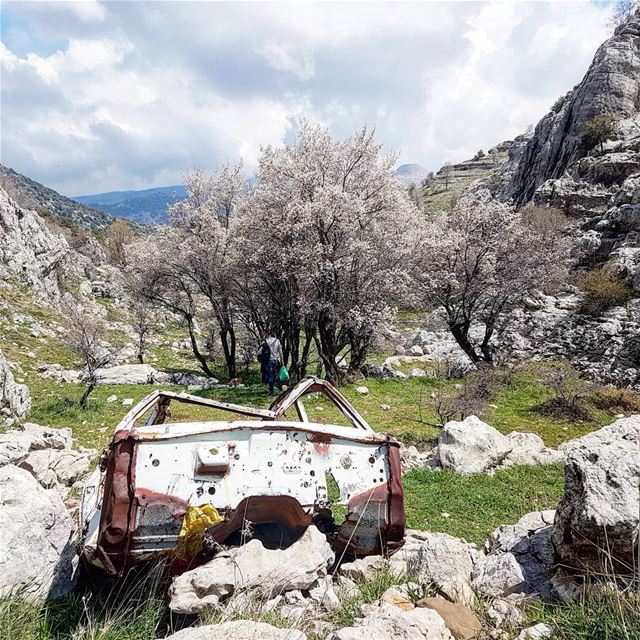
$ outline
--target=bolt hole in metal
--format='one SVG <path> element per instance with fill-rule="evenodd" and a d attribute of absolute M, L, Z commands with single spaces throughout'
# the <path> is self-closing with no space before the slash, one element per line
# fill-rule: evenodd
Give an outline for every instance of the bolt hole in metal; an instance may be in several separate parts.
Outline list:
<path fill-rule="evenodd" d="M 160 460 L 156 458 L 152 460 L 152 464 L 155 468 L 156 467 L 160 465 Z"/>

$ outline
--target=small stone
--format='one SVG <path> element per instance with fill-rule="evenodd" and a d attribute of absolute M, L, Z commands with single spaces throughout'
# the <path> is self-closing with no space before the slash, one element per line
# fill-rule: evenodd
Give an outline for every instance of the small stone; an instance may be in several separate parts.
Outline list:
<path fill-rule="evenodd" d="M 365 386 L 359 386 L 356 388 L 356 392 L 363 395 L 367 395 L 369 393 L 369 389 Z"/>
<path fill-rule="evenodd" d="M 539 640 L 552 637 L 553 632 L 551 627 L 544 623 L 539 623 L 523 630 L 522 630 L 518 636 L 517 640 Z"/>
<path fill-rule="evenodd" d="M 127 398 L 122 401 L 122 406 L 124 407 L 133 405 L 133 399 L 131 398 Z"/>
<path fill-rule="evenodd" d="M 419 600 L 416 604 L 417 607 L 432 609 L 440 615 L 456 640 L 467 640 L 476 637 L 482 630 L 482 624 L 478 617 L 471 608 L 461 604 L 451 602 L 441 597 L 430 597 Z"/>
<path fill-rule="evenodd" d="M 404 611 L 409 611 L 415 608 L 415 606 L 409 597 L 408 593 L 404 590 L 394 585 L 385 591 L 380 598 L 381 602 L 390 604 Z"/>
<path fill-rule="evenodd" d="M 388 404 L 382 404 L 381 403 L 380 408 L 383 411 L 387 411 L 391 409 L 391 406 Z"/>
<path fill-rule="evenodd" d="M 118 400 L 118 396 L 114 394 L 107 397 L 106 402 L 108 403 L 112 403 Z"/>

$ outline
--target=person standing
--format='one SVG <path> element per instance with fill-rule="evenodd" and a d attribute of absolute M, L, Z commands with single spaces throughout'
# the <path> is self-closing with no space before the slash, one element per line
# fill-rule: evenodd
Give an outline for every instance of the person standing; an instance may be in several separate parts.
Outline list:
<path fill-rule="evenodd" d="M 278 338 L 274 336 L 270 330 L 265 330 L 263 337 L 263 341 L 260 346 L 258 352 L 258 359 L 261 365 L 262 381 L 267 383 L 269 388 L 269 396 L 275 396 L 275 385 L 279 369 L 283 361 L 283 352 L 281 344 Z"/>

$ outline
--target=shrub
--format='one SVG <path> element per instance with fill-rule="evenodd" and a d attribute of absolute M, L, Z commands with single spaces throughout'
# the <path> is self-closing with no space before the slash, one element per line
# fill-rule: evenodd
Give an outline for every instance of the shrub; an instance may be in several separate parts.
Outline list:
<path fill-rule="evenodd" d="M 552 397 L 534 406 L 533 410 L 543 415 L 562 420 L 568 420 L 574 422 L 591 420 L 592 416 L 585 403 L 585 397 L 593 386 L 580 378 L 570 366 L 552 366 L 541 370 L 544 383 L 553 393 Z"/>
<path fill-rule="evenodd" d="M 597 391 L 592 395 L 591 402 L 596 408 L 617 413 L 640 413 L 640 395 L 626 388 L 618 388 L 611 386 L 607 386 Z"/>
<path fill-rule="evenodd" d="M 615 130 L 615 120 L 610 114 L 597 114 L 585 123 L 583 128 L 582 143 L 585 149 L 590 150 L 597 146 L 601 147 L 599 152 L 604 153 L 603 143 L 608 139 L 611 138 Z"/>
<path fill-rule="evenodd" d="M 577 284 L 585 295 L 580 311 L 592 315 L 596 315 L 605 311 L 610 308 L 624 304 L 632 295 L 632 289 L 618 277 L 608 273 L 601 269 L 596 269 L 586 273 L 578 278 Z"/>

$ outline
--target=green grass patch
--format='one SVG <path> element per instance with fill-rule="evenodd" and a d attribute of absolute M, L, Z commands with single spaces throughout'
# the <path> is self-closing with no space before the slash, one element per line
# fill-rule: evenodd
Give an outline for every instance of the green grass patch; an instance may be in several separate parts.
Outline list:
<path fill-rule="evenodd" d="M 518 466 L 497 472 L 492 477 L 485 474 L 462 476 L 451 471 L 414 470 L 404 476 L 405 506 L 408 527 L 417 529 L 443 532 L 482 545 L 488 534 L 501 524 L 514 523 L 522 516 L 531 511 L 555 508 L 563 492 L 563 465 L 537 465 L 533 466 Z"/>
<path fill-rule="evenodd" d="M 624 589 L 616 589 L 600 586 L 592 589 L 592 593 L 580 601 L 565 605 L 556 605 L 548 603 L 533 604 L 528 611 L 528 617 L 532 622 L 544 622 L 552 626 L 554 633 L 553 638 L 560 640 L 640 640 L 640 591 L 637 586 Z"/>

